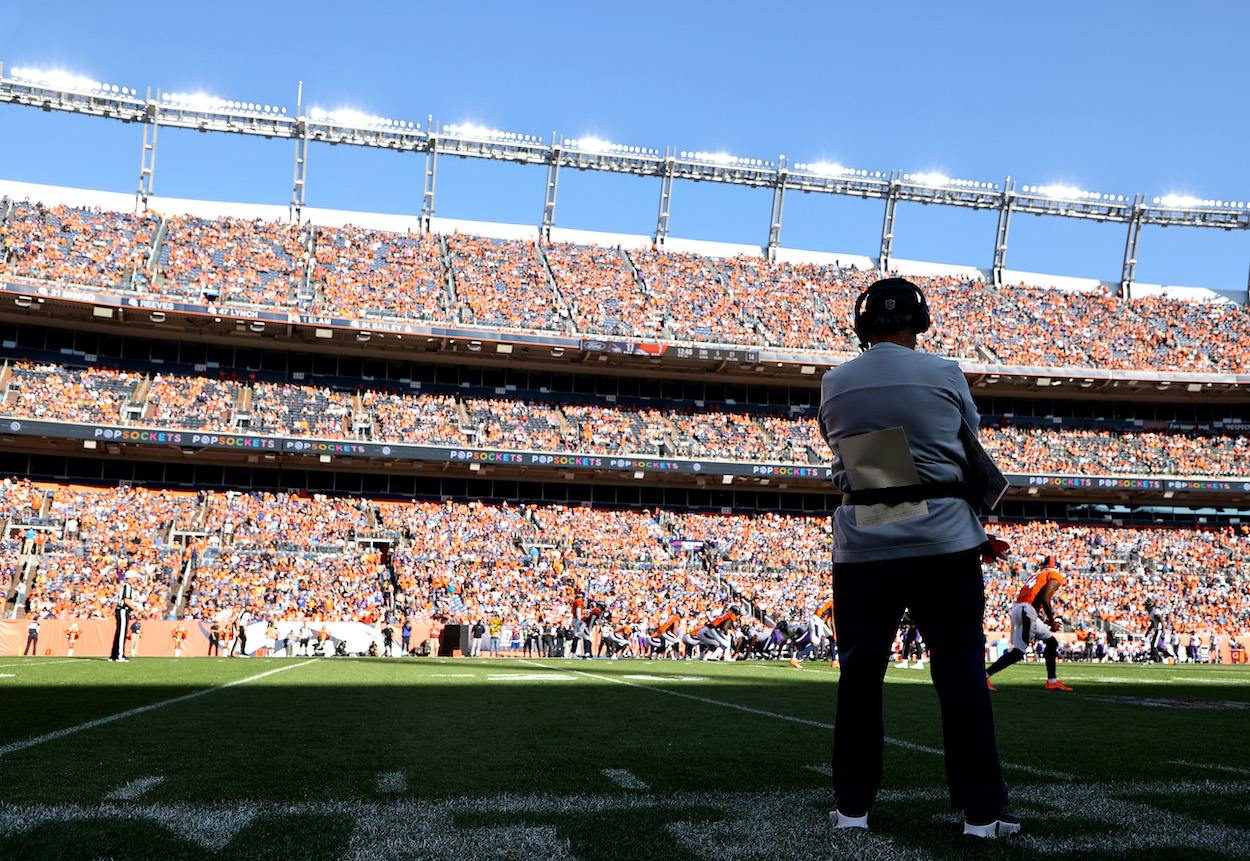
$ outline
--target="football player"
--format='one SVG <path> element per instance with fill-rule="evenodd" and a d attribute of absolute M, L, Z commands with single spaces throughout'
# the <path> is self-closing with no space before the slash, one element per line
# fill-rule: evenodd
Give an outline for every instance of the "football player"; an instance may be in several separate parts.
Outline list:
<path fill-rule="evenodd" d="M 675 657 L 680 657 L 680 647 L 682 640 L 682 616 L 674 611 L 670 616 L 657 627 L 651 639 L 651 655 L 667 656 L 671 653 Z"/>
<path fill-rule="evenodd" d="M 735 628 L 740 612 L 736 605 L 731 605 L 727 610 L 709 621 L 701 627 L 695 637 L 696 641 L 708 649 L 701 657 L 705 660 L 722 660 L 731 661 L 735 659 L 731 646 L 730 632 Z"/>
<path fill-rule="evenodd" d="M 1048 675 L 1045 690 L 1068 691 L 1073 690 L 1057 679 L 1056 668 L 1058 642 L 1052 630 L 1059 625 L 1051 602 L 1058 590 L 1066 581 L 1060 572 L 1055 557 L 1046 558 L 1045 566 L 1031 575 L 1018 594 L 1010 613 L 1012 647 L 987 670 L 987 685 L 991 690 L 995 690 L 991 677 L 1001 670 L 1023 659 L 1029 640 L 1042 644 Z M 1046 616 L 1045 624 L 1038 616 L 1039 609 Z"/>

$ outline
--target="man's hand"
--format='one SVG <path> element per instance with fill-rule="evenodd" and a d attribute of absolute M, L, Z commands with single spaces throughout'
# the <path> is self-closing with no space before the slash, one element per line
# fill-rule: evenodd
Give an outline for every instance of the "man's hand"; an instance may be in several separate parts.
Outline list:
<path fill-rule="evenodd" d="M 1005 561 L 1007 552 L 1010 548 L 1009 544 L 994 537 L 987 535 L 987 541 L 980 546 L 982 561 L 989 562 Z"/>

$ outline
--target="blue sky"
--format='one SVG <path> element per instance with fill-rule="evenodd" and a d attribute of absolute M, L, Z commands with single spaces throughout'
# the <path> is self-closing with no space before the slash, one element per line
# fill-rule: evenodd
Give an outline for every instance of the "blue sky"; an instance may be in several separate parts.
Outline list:
<path fill-rule="evenodd" d="M 826 161 L 869 170 L 937 171 L 951 177 L 1035 185 L 1062 184 L 1103 192 L 1250 201 L 1250 97 L 1244 55 L 1250 5 L 1233 2 L 920 3 L 604 3 L 428 2 L 140 4 L 0 0 L 0 59 L 7 67 L 56 68 L 143 91 L 188 92 L 294 107 L 300 80 L 307 105 L 446 124 L 470 122 L 538 136 L 597 137 L 629 145 L 721 152 L 767 160 Z M 120 123 L 0 105 L 0 178 L 127 192 L 137 189 L 142 130 Z M 294 144 L 165 129 L 158 142 L 155 191 L 162 196 L 286 204 L 291 198 Z M 313 144 L 308 161 L 308 206 L 414 214 L 420 210 L 423 157 Z M 1245 291 L 1250 267 L 1250 232 L 1146 227 L 1141 236 L 1138 281 Z M 1006 259 L 1010 269 L 1119 280 L 1126 235 L 1125 227 L 1016 215 Z M 542 168 L 441 159 L 436 201 L 438 216 L 526 224 L 540 222 L 546 175 Z M 557 226 L 640 234 L 655 230 L 659 180 L 566 171 L 561 176 Z M 767 238 L 771 192 L 680 182 L 674 190 L 670 226 L 672 236 L 763 245 Z M 875 256 L 879 249 L 883 204 L 834 196 L 789 194 L 782 231 L 783 246 Z M 989 267 L 996 215 L 901 204 L 895 226 L 895 257 Z"/>

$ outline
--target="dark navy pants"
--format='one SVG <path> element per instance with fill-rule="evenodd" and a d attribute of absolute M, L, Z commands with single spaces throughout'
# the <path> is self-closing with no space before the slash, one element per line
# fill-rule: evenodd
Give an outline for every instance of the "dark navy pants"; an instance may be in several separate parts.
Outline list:
<path fill-rule="evenodd" d="M 908 608 L 930 651 L 930 669 L 941 707 L 946 772 L 952 806 L 966 811 L 1007 805 L 1007 789 L 1002 776 L 985 673 L 984 588 L 977 549 L 953 554 L 873 562 L 834 565 L 835 626 L 841 669 L 838 685 L 833 758 L 833 773 L 836 803 L 845 814 L 860 815 L 874 802 L 881 783 L 884 740 L 882 690 L 892 645 L 903 611 Z"/>

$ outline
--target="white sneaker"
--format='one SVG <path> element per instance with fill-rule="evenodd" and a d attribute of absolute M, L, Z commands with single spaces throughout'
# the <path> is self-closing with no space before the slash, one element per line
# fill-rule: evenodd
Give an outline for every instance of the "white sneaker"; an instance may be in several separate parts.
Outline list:
<path fill-rule="evenodd" d="M 1015 816 L 1004 811 L 999 811 L 988 816 L 975 820 L 971 817 L 966 818 L 962 834 L 991 839 L 1017 833 L 1021 830 L 1020 820 Z"/>
<path fill-rule="evenodd" d="M 924 661 L 917 661 L 912 665 L 911 669 L 924 669 Z"/>
<path fill-rule="evenodd" d="M 829 811 L 829 816 L 835 829 L 860 829 L 867 830 L 868 826 L 867 821 L 867 814 L 856 817 L 848 816 L 844 814 L 836 808 Z"/>
<path fill-rule="evenodd" d="M 899 662 L 895 664 L 895 668 L 900 668 L 900 669 L 908 667 L 908 662 L 904 660 Z"/>

